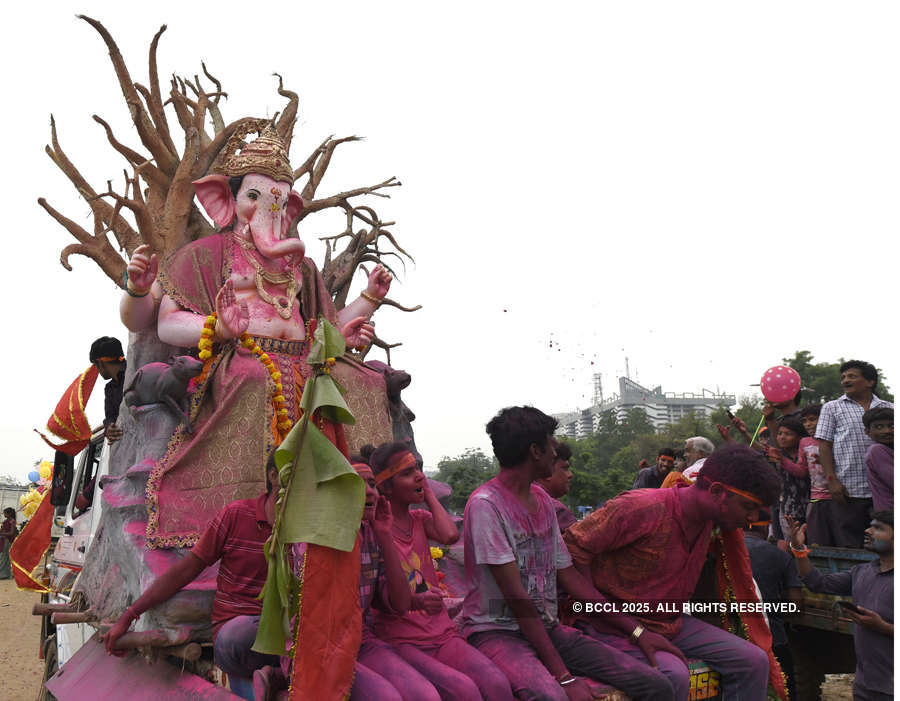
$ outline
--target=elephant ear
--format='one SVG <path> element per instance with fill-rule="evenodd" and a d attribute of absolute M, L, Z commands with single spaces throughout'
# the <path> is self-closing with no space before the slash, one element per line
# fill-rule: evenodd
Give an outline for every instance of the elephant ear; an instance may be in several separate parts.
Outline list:
<path fill-rule="evenodd" d="M 233 219 L 235 211 L 235 199 L 230 190 L 228 177 L 224 175 L 211 174 L 193 182 L 198 199 L 206 212 L 220 229 L 230 225 Z"/>
<path fill-rule="evenodd" d="M 301 197 L 296 191 L 291 190 L 288 196 L 286 207 L 286 215 L 281 218 L 281 233 L 282 237 L 286 236 L 290 226 L 302 210 L 304 205 Z"/>

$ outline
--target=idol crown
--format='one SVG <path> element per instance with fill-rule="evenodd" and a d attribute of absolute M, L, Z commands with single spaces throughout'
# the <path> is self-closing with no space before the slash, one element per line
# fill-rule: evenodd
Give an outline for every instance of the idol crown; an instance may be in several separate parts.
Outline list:
<path fill-rule="evenodd" d="M 253 173 L 265 175 L 277 181 L 293 184 L 294 179 L 293 170 L 290 165 L 285 144 L 269 120 L 252 120 L 235 132 L 229 140 L 217 164 L 213 167 L 212 172 L 233 177 L 238 177 Z M 259 133 L 259 137 L 249 143 L 243 142 L 244 137 L 252 131 Z"/>

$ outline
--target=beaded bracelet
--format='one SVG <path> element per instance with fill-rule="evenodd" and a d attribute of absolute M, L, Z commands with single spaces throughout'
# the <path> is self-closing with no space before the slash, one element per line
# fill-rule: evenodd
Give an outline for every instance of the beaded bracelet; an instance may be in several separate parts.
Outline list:
<path fill-rule="evenodd" d="M 368 293 L 368 292 L 364 290 L 360 293 L 362 297 L 374 305 L 379 306 L 383 303 L 383 299 L 384 298 L 380 299 Z"/>

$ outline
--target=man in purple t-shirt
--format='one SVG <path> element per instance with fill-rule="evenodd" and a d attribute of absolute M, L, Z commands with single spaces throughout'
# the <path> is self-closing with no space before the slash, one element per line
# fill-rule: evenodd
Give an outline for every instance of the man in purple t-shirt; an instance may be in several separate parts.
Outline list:
<path fill-rule="evenodd" d="M 862 419 L 866 434 L 874 443 L 868 448 L 865 459 L 867 480 L 872 494 L 874 511 L 893 510 L 893 474 L 894 464 L 893 443 L 894 423 L 893 408 L 880 406 L 864 412 Z"/>

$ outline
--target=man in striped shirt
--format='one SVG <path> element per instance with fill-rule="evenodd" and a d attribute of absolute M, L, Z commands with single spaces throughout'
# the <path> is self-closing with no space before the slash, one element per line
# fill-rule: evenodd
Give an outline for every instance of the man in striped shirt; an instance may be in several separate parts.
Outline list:
<path fill-rule="evenodd" d="M 228 675 L 231 691 L 245 699 L 254 700 L 252 681 L 254 671 L 268 665 L 278 666 L 280 657 L 261 654 L 251 650 L 256 637 L 262 606 L 259 596 L 267 578 L 267 564 L 264 553 L 264 545 L 271 532 L 274 521 L 279 482 L 274 460 L 270 460 L 267 466 L 267 492 L 256 498 L 232 502 L 219 513 L 191 550 L 157 579 L 120 617 L 106 635 L 106 651 L 116 655 L 115 641 L 147 610 L 163 603 L 192 581 L 207 567 L 219 561 L 216 591 L 211 616 L 213 626 L 214 658 L 217 665 Z"/>
<path fill-rule="evenodd" d="M 822 408 L 814 437 L 819 441 L 819 461 L 825 474 L 831 499 L 826 502 L 823 524 L 827 526 L 827 542 L 818 544 L 861 549 L 865 530 L 869 524 L 872 505 L 872 494 L 866 478 L 865 455 L 872 442 L 865 432 L 862 417 L 865 411 L 879 406 L 894 407 L 891 403 L 880 399 L 873 393 L 878 381 L 877 370 L 871 363 L 852 359 L 840 365 L 841 383 L 846 395 L 826 403 Z"/>

